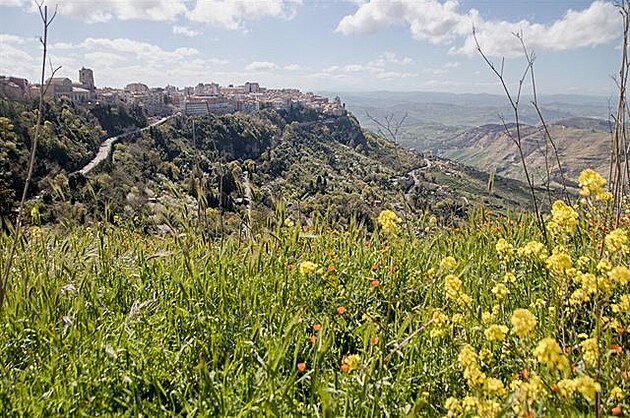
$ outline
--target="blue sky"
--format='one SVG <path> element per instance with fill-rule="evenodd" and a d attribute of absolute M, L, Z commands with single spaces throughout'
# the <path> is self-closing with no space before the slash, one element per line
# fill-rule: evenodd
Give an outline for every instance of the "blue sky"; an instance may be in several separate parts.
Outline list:
<path fill-rule="evenodd" d="M 483 50 L 497 62 L 506 56 L 506 76 L 514 83 L 524 64 L 518 42 L 511 32 L 522 32 L 527 44 L 536 54 L 536 71 L 539 92 L 610 96 L 614 90 L 612 75 L 618 71 L 621 21 L 612 1 L 513 0 L 128 0 L 48 0 L 49 7 L 59 4 L 59 13 L 51 28 L 50 47 L 52 65 L 62 67 L 60 74 L 76 80 L 81 66 L 93 68 L 97 86 L 121 87 L 136 80 L 156 87 L 171 84 L 182 86 L 214 81 L 224 85 L 256 81 L 268 87 L 295 87 L 305 90 L 349 91 L 372 90 L 471 92 L 500 93 L 499 86 L 475 49 L 472 29 L 474 25 Z M 30 0 L 0 0 L 0 74 L 23 76 L 35 82 L 39 66 L 41 22 Z"/>

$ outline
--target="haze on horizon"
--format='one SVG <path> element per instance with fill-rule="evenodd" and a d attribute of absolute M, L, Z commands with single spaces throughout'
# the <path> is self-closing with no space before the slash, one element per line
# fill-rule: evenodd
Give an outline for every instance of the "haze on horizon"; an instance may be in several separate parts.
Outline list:
<path fill-rule="evenodd" d="M 256 81 L 267 87 L 290 87 L 319 91 L 439 91 L 457 93 L 500 93 L 500 87 L 476 51 L 471 31 L 474 25 L 483 50 L 497 62 L 506 56 L 506 75 L 515 82 L 524 65 L 519 43 L 512 33 L 521 31 L 529 48 L 536 52 L 536 73 L 539 91 L 545 94 L 579 94 L 609 96 L 615 89 L 614 75 L 618 70 L 620 56 L 621 18 L 613 2 L 605 0 L 554 1 L 426 0 L 271 0 L 257 1 L 223 0 L 59 0 L 46 2 L 51 7 L 58 3 L 59 13 L 50 31 L 50 54 L 52 65 L 63 67 L 59 74 L 76 80 L 79 67 L 93 68 L 97 86 L 121 87 L 132 82 L 142 82 L 152 86 L 175 85 L 181 87 L 202 82 L 217 82 L 224 85 Z M 0 74 L 20 76 L 36 82 L 39 65 L 41 23 L 31 0 L 0 0 Z"/>

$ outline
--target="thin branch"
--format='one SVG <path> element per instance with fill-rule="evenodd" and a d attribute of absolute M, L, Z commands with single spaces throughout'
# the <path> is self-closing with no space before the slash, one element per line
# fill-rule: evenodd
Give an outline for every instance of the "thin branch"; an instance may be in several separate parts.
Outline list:
<path fill-rule="evenodd" d="M 46 64 L 47 54 L 48 30 L 57 13 L 57 5 L 51 17 L 48 14 L 48 7 L 43 5 L 43 0 L 40 2 L 36 2 L 43 25 L 43 38 L 41 41 L 43 46 L 40 89 L 39 96 L 39 103 L 37 121 L 29 157 L 28 170 L 18 210 L 13 240 L 9 251 L 9 255 L 0 284 L 0 311 L 2 310 L 6 294 L 8 281 L 16 249 L 22 233 L 22 221 L 24 209 L 29 187 L 31 182 L 35 161 L 37 145 L 40 136 L 43 123 L 44 105 L 44 96 L 48 89 L 54 75 L 61 67 L 58 67 L 52 74 L 47 83 L 45 83 Z"/>

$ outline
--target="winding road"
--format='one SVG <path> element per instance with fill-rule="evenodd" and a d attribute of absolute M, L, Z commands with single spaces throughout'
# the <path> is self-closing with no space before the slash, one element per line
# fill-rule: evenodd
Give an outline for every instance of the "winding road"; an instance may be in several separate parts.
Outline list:
<path fill-rule="evenodd" d="M 103 161 L 107 159 L 110 154 L 115 143 L 124 138 L 147 130 L 152 127 L 162 124 L 176 115 L 171 115 L 158 120 L 146 127 L 108 138 L 102 142 L 96 155 L 86 166 L 79 170 L 79 173 L 86 175 Z"/>

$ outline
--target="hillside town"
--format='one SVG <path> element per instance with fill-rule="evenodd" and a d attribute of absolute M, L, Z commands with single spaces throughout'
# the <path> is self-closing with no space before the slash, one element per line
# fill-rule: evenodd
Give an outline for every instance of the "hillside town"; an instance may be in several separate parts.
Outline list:
<path fill-rule="evenodd" d="M 73 82 L 69 77 L 54 77 L 46 81 L 46 96 L 59 100 L 64 97 L 79 105 L 91 106 L 113 104 L 135 105 L 141 107 L 147 117 L 162 117 L 179 112 L 189 115 L 203 115 L 239 112 L 252 113 L 265 108 L 288 109 L 300 105 L 318 110 L 325 114 L 340 116 L 346 113 L 345 106 L 339 97 L 333 99 L 290 88 L 276 89 L 263 87 L 257 82 L 247 82 L 242 85 L 234 85 L 222 86 L 217 83 L 200 83 L 194 86 L 180 88 L 170 85 L 163 87 L 150 87 L 140 82 L 129 83 L 123 88 L 96 88 L 93 71 L 88 68 L 80 68 L 78 82 Z M 39 96 L 40 84 L 32 84 L 26 79 L 17 77 L 0 75 L 0 96 L 15 100 L 26 99 Z"/>

